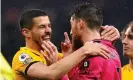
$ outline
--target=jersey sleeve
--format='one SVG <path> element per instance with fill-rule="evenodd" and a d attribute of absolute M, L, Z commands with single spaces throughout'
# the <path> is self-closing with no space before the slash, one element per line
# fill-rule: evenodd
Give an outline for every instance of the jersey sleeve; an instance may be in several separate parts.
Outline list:
<path fill-rule="evenodd" d="M 18 51 L 16 55 L 15 55 L 13 59 L 12 66 L 13 71 L 15 71 L 15 73 L 22 74 L 27 74 L 27 71 L 29 67 L 33 64 L 37 62 L 41 62 L 45 64 L 46 64 L 46 61 L 41 59 L 42 58 L 38 56 L 40 55 L 36 55 L 30 52 L 26 51 Z"/>

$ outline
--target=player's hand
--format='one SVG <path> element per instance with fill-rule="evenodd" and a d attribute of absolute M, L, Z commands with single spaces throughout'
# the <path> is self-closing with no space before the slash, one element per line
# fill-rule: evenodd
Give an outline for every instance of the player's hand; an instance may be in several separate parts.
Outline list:
<path fill-rule="evenodd" d="M 109 58 L 109 54 L 107 53 L 111 52 L 107 49 L 107 47 L 102 44 L 98 43 L 95 42 L 95 44 L 92 40 L 91 42 L 86 42 L 84 46 L 82 47 L 84 48 L 86 52 L 85 53 L 90 56 L 94 56 L 99 55 L 107 59 Z"/>
<path fill-rule="evenodd" d="M 109 41 L 114 41 L 120 38 L 120 35 L 118 29 L 113 26 L 111 26 L 105 25 L 107 26 L 102 26 L 103 32 L 102 30 L 101 37 L 102 39 L 111 40 Z"/>
<path fill-rule="evenodd" d="M 64 32 L 65 39 L 64 42 L 61 42 L 61 46 L 62 52 L 64 57 L 70 54 L 72 50 L 71 44 L 72 45 L 68 35 L 67 32 Z"/>
<path fill-rule="evenodd" d="M 58 60 L 58 52 L 57 48 L 54 44 L 49 41 L 43 41 L 41 46 L 43 46 L 41 47 L 45 50 L 41 50 L 41 52 L 45 58 L 47 62 L 48 65 L 50 65 L 54 63 Z"/>

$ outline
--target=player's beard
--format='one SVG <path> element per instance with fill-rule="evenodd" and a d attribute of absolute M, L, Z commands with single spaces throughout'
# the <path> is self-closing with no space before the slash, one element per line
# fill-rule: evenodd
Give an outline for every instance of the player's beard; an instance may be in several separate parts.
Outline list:
<path fill-rule="evenodd" d="M 43 39 L 37 35 L 33 35 L 32 38 L 32 39 L 40 49 L 42 49 L 42 45 L 41 47 Z"/>
<path fill-rule="evenodd" d="M 51 34 L 52 33 L 48 32 L 43 35 L 39 36 L 35 34 L 32 34 L 32 39 L 42 50 L 42 45 L 41 47 L 43 40 L 44 42 L 45 36 L 50 36 L 51 39 Z M 45 39 L 45 41 L 46 41 L 46 40 Z"/>
<path fill-rule="evenodd" d="M 83 43 L 81 39 L 79 38 L 81 37 L 75 37 L 77 38 L 72 38 L 72 50 L 74 51 L 82 47 L 83 45 Z"/>
<path fill-rule="evenodd" d="M 41 44 L 42 44 L 40 38 L 39 39 L 35 37 L 33 37 L 33 40 L 36 44 L 37 45 L 42 49 Z"/>

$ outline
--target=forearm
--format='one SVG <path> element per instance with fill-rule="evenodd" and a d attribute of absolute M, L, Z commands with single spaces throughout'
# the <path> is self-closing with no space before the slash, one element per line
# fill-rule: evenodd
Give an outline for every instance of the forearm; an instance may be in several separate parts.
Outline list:
<path fill-rule="evenodd" d="M 59 61 L 55 63 L 48 67 L 52 69 L 52 72 L 54 76 L 55 74 L 56 78 L 58 78 L 62 76 L 68 72 L 75 66 L 80 62 L 86 57 L 85 50 L 83 48 L 83 47 L 79 49 L 66 57 L 65 57 Z"/>

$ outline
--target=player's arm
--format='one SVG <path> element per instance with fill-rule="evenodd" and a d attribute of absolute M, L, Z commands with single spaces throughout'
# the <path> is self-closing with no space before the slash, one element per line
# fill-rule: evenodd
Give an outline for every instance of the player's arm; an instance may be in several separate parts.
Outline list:
<path fill-rule="evenodd" d="M 47 66 L 39 62 L 35 63 L 31 65 L 30 66 L 27 70 L 27 75 L 31 77 L 43 79 L 51 79 L 53 80 L 58 79 L 62 76 L 64 75 L 69 71 L 81 61 L 87 56 L 90 55 L 92 55 L 91 53 L 94 52 L 93 55 L 97 55 L 98 55 L 98 53 L 105 55 L 108 51 L 105 46 L 101 45 L 102 44 L 87 42 L 84 46 L 79 49 L 71 54 L 60 60 L 55 63 L 54 63 L 49 66 Z M 89 47 L 90 46 L 92 47 Z"/>

